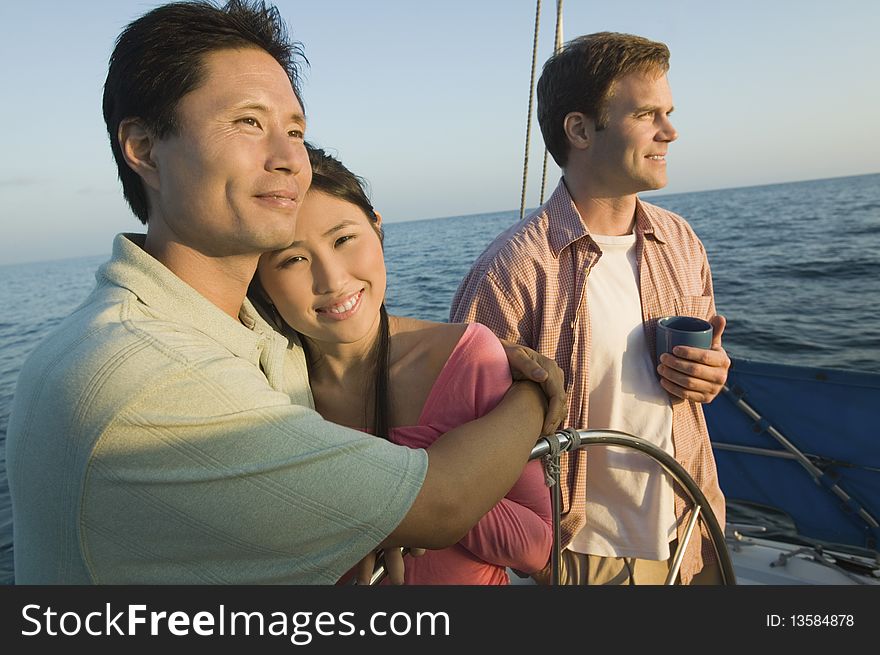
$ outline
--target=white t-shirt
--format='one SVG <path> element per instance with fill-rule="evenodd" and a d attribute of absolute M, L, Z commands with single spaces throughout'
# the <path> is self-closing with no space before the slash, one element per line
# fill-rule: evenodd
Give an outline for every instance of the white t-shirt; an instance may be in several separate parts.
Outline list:
<path fill-rule="evenodd" d="M 587 296 L 592 334 L 589 364 L 590 394 L 588 428 L 619 430 L 646 439 L 673 455 L 671 398 L 661 385 L 648 347 L 643 325 L 635 249 L 636 235 L 623 236 L 591 235 L 602 250 L 602 256 L 591 270 L 587 285 Z M 601 556 L 664 560 L 669 557 L 669 541 L 675 538 L 674 494 L 671 479 L 654 460 L 637 451 L 616 447 L 592 446 L 588 452 L 586 507 L 586 525 L 574 538 L 569 547 L 573 551 Z"/>

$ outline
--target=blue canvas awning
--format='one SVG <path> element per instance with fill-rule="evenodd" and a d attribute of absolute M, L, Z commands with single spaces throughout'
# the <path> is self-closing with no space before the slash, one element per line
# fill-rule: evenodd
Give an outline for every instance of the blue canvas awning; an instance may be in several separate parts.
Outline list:
<path fill-rule="evenodd" d="M 791 516 L 800 535 L 819 540 L 877 550 L 880 538 L 880 438 L 880 374 L 874 374 L 760 363 L 735 359 L 728 378 L 728 391 L 704 408 L 718 468 L 720 485 L 728 500 L 738 500 L 778 508 Z M 736 403 L 741 399 L 753 411 L 749 413 Z"/>

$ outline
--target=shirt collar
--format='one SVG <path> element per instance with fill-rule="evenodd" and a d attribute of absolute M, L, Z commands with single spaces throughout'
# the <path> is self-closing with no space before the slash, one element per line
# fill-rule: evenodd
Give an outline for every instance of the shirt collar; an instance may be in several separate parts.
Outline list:
<path fill-rule="evenodd" d="M 579 239 L 589 235 L 589 232 L 584 224 L 564 181 L 565 178 L 561 178 L 554 192 L 543 206 L 541 212 L 548 217 L 549 243 L 554 257 L 558 258 L 560 253 L 571 244 Z"/>
<path fill-rule="evenodd" d="M 669 237 L 666 227 L 668 222 L 663 219 L 663 215 L 657 207 L 643 201 L 637 197 L 636 201 L 635 224 L 635 230 L 636 234 L 641 236 L 652 235 L 653 239 L 661 243 L 666 243 Z"/>
<path fill-rule="evenodd" d="M 232 318 L 183 281 L 157 260 L 143 250 L 145 234 L 118 234 L 114 240 L 112 258 L 97 271 L 96 276 L 99 283 L 105 281 L 128 290 L 136 296 L 139 301 L 159 314 L 189 326 L 216 341 L 235 355 L 259 365 L 261 351 L 266 342 L 279 336 L 257 312 L 246 297 L 239 313 L 240 322 Z"/>
<path fill-rule="evenodd" d="M 541 209 L 541 213 L 553 218 L 549 222 L 549 242 L 554 256 L 558 257 L 560 252 L 577 240 L 590 234 L 577 209 L 563 178 L 561 178 L 554 192 Z M 639 236 L 652 235 L 658 242 L 665 243 L 667 237 L 663 228 L 664 223 L 655 207 L 641 201 L 637 196 L 635 215 L 635 233 Z"/>

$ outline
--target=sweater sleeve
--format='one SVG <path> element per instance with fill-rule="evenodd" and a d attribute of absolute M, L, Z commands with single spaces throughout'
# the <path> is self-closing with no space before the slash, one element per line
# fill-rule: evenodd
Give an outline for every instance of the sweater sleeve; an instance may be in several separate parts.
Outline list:
<path fill-rule="evenodd" d="M 476 524 L 458 544 L 486 562 L 531 573 L 544 567 L 549 556 L 552 538 L 549 490 L 545 485 L 541 462 L 528 462 L 521 476 L 505 497 Z M 497 338 L 485 326 L 477 324 L 469 328 L 474 334 L 464 354 L 471 353 L 461 358 L 456 377 L 457 384 L 473 388 L 475 417 L 490 411 L 501 399 L 511 383 L 509 367 L 506 356 Z"/>
<path fill-rule="evenodd" d="M 549 558 L 552 541 L 552 523 L 548 488 L 544 484 L 543 472 L 540 461 L 532 461 L 527 464 L 523 473 L 510 492 L 471 529 L 459 543 L 473 554 L 488 562 L 530 573 L 539 570 L 545 566 Z"/>

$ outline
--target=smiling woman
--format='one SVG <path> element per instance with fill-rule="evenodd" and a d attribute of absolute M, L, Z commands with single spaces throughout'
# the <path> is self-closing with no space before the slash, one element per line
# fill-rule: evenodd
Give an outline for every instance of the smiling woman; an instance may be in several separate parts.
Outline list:
<path fill-rule="evenodd" d="M 293 242 L 290 246 L 264 256 L 259 275 L 282 316 L 290 316 L 289 324 L 298 332 L 308 334 L 311 340 L 329 343 L 365 343 L 368 350 L 378 324 L 379 310 L 385 295 L 385 267 L 379 234 L 380 220 L 376 213 L 370 222 L 362 210 L 352 203 L 317 190 L 306 195 Z"/>
<path fill-rule="evenodd" d="M 498 403 L 512 382 L 501 344 L 484 326 L 436 323 L 389 315 L 385 311 L 386 272 L 382 249 L 381 218 L 363 192 L 362 181 L 320 149 L 309 148 L 314 180 L 298 217 L 294 241 L 287 247 L 262 256 L 250 295 L 280 332 L 301 340 L 307 355 L 309 380 L 316 408 L 326 419 L 414 448 L 428 448 L 447 430 L 484 415 Z M 550 543 L 549 497 L 539 462 L 531 462 L 510 493 L 455 545 L 408 562 L 402 579 L 411 584 L 508 584 L 506 567 L 532 572 L 542 568 L 548 559 Z"/>

